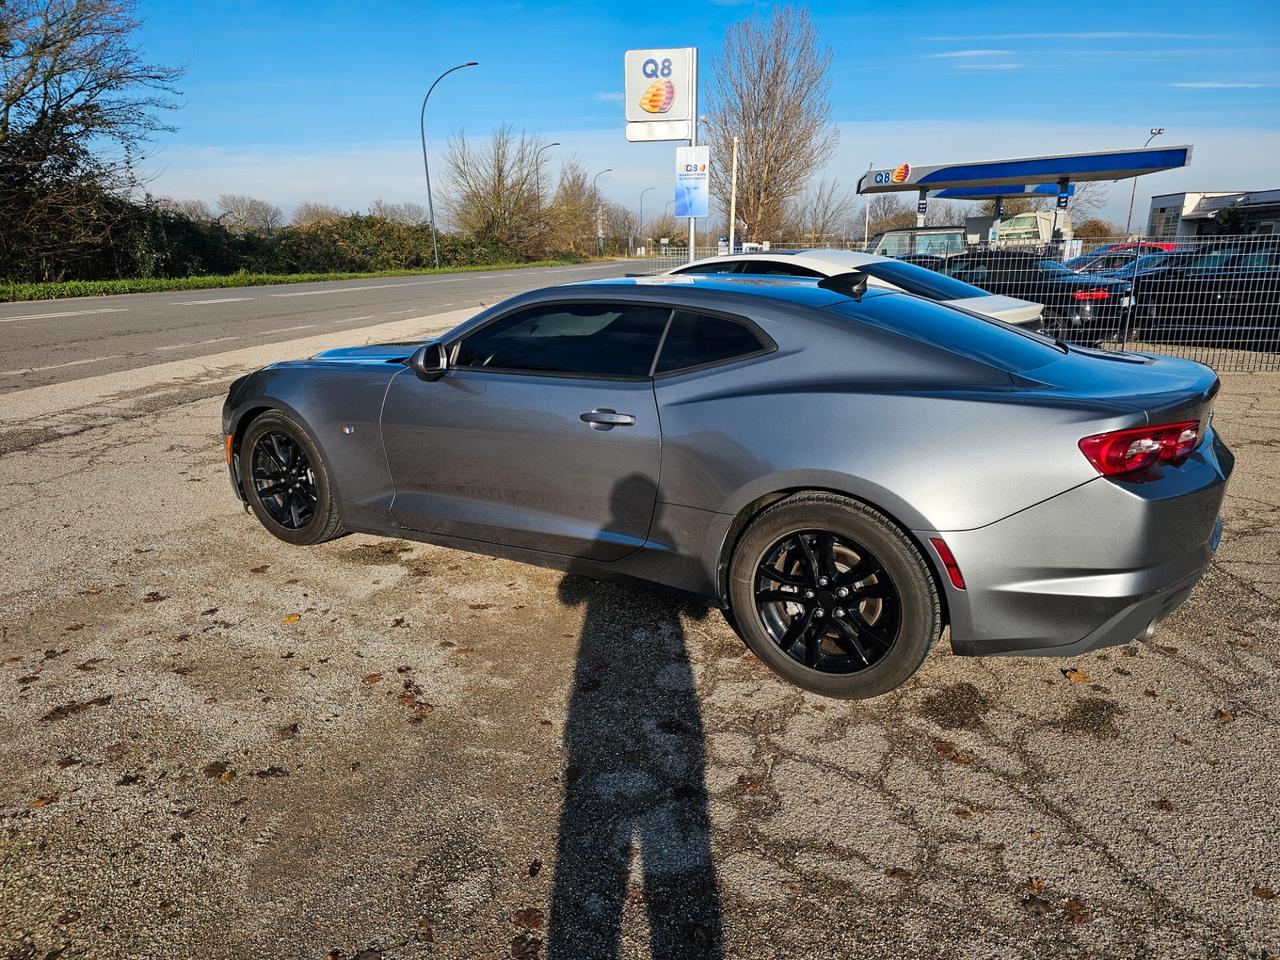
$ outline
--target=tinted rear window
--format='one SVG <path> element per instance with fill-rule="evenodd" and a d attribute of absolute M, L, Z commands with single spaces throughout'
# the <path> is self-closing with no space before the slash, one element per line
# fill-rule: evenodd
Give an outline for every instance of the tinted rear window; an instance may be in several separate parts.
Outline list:
<path fill-rule="evenodd" d="M 1010 372 L 1031 370 L 1062 358 L 1064 352 L 1049 338 L 993 320 L 979 317 L 939 304 L 898 296 L 890 295 L 842 302 L 829 307 L 832 311 L 873 326 L 889 330 L 967 358 L 992 365 Z"/>
<path fill-rule="evenodd" d="M 744 324 L 725 318 L 682 311 L 675 311 L 655 369 L 656 374 L 721 362 L 758 353 L 766 348 L 760 339 Z"/>
<path fill-rule="evenodd" d="M 894 261 L 890 262 L 872 262 L 856 268 L 873 277 L 889 282 L 912 294 L 934 300 L 952 300 L 988 296 L 987 292 L 970 284 L 914 264 Z"/>

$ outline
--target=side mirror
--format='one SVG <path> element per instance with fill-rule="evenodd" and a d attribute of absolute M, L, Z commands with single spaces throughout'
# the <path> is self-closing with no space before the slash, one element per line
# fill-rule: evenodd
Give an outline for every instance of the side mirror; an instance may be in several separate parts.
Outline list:
<path fill-rule="evenodd" d="M 447 371 L 448 367 L 447 355 L 439 342 L 424 345 L 416 350 L 406 361 L 406 365 L 423 381 L 435 381 L 441 379 Z"/>

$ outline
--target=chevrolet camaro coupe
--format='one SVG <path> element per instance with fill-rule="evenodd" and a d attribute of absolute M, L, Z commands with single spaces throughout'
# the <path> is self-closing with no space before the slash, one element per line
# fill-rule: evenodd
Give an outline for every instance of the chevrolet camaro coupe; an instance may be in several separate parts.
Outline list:
<path fill-rule="evenodd" d="M 1211 405 L 1220 384 L 1210 368 L 1184 360 L 1078 347 L 908 294 L 876 290 L 857 272 L 824 279 L 661 277 L 591 282 L 537 290 L 489 308 L 434 342 L 352 347 L 268 366 L 233 382 L 222 415 L 233 488 L 271 534 L 291 544 L 315 544 L 350 531 L 404 537 L 600 577 L 638 578 L 697 594 L 719 605 L 751 650 L 783 678 L 822 695 L 859 699 L 893 690 L 916 670 L 946 624 L 956 654 L 1073 654 L 1146 636 L 1188 596 L 1220 541 L 1219 511 L 1234 458 L 1212 428 Z"/>

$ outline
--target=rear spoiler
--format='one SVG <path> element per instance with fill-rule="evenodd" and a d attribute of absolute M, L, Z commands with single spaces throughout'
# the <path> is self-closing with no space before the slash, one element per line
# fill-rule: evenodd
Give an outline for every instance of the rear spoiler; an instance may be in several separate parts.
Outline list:
<path fill-rule="evenodd" d="M 852 270 L 847 272 L 825 277 L 818 281 L 818 287 L 855 298 L 861 298 L 866 292 L 868 281 L 868 276 L 864 271 Z"/>

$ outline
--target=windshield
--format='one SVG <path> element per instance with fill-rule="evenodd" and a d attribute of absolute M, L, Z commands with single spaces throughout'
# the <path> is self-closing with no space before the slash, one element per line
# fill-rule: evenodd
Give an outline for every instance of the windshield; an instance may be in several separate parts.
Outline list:
<path fill-rule="evenodd" d="M 1059 261 L 1043 259 L 1036 262 L 1036 266 L 1043 272 L 1056 275 L 1070 275 L 1074 272 Z"/>
<path fill-rule="evenodd" d="M 856 268 L 872 277 L 891 283 L 909 293 L 933 300 L 954 300 L 988 296 L 987 292 L 977 287 L 921 266 L 900 261 L 866 263 Z"/>

